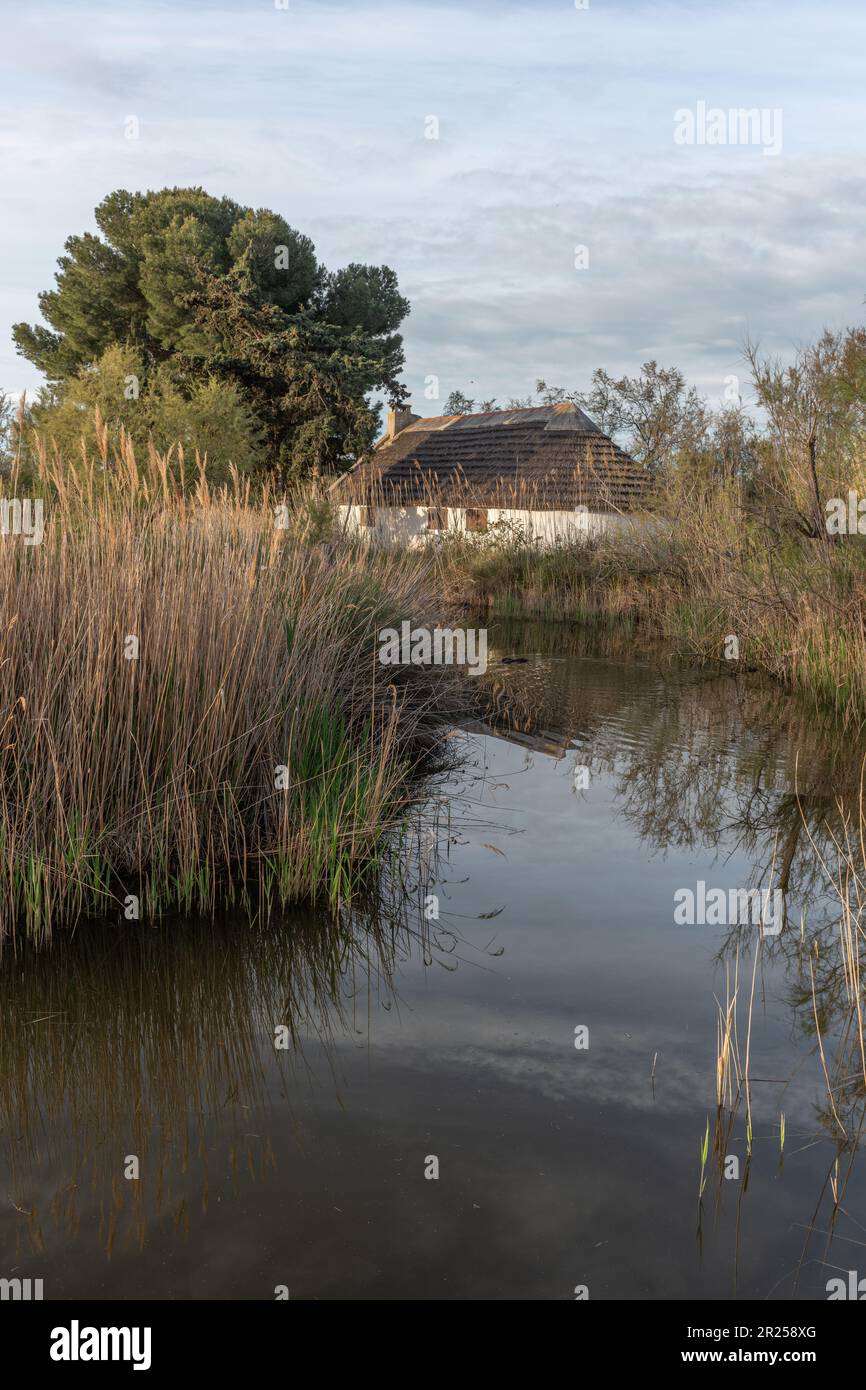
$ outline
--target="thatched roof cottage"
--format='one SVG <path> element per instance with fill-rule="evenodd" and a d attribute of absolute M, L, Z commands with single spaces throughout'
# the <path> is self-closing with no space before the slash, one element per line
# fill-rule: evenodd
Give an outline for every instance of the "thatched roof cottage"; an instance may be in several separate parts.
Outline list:
<path fill-rule="evenodd" d="M 545 543 L 634 526 L 650 485 L 646 471 L 612 441 L 575 404 L 556 405 L 423 418 L 407 410 L 389 411 L 387 431 L 369 456 L 336 481 L 332 489 L 345 530 L 361 532 L 386 544 L 419 544 L 452 531 L 482 533 L 505 520 Z"/>

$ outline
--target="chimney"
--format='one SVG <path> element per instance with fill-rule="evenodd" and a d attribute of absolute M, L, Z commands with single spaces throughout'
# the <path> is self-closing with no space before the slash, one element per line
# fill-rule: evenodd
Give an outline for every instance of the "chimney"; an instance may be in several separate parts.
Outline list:
<path fill-rule="evenodd" d="M 407 407 L 397 408 L 392 407 L 388 409 L 386 435 L 390 441 L 402 430 L 407 426 L 420 418 Z"/>

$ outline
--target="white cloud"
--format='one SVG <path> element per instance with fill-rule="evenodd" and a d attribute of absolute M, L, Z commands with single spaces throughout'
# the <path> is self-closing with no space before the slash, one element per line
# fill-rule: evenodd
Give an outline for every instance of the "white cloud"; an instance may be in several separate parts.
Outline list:
<path fill-rule="evenodd" d="M 424 376 L 437 372 L 443 393 L 474 378 L 480 395 L 524 393 L 536 377 L 583 387 L 594 365 L 633 371 L 648 355 L 678 364 L 712 396 L 739 362 L 739 345 L 747 329 L 776 350 L 861 315 L 864 183 L 856 153 L 865 117 L 859 59 L 866 37 L 866 12 L 852 4 L 601 4 L 581 13 L 566 3 L 534 5 L 324 4 L 292 0 L 287 12 L 262 3 L 67 7 L 39 2 L 6 19 L 2 80 L 6 215 L 0 228 L 0 381 L 17 386 L 38 381 L 8 344 L 11 321 L 34 317 L 36 293 L 48 286 L 65 236 L 92 225 L 93 206 L 112 188 L 197 183 L 257 206 L 272 205 L 313 238 L 327 265 L 362 259 L 392 264 L 415 307 L 405 327 L 408 384 L 420 400 Z M 781 107 L 785 148 L 777 160 L 754 148 L 684 148 L 673 145 L 673 112 L 702 99 L 711 104 Z M 123 121 L 131 113 L 141 120 L 141 140 L 124 140 Z M 573 269 L 577 243 L 590 247 L 590 270 Z M 424 118 L 439 116 L 440 140 L 424 140 Z"/>

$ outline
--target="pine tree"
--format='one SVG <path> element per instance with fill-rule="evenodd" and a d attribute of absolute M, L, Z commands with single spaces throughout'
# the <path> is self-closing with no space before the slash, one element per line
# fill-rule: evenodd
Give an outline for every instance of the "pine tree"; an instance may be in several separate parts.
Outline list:
<path fill-rule="evenodd" d="M 390 268 L 355 264 L 331 273 L 317 261 L 313 244 L 272 210 L 244 208 L 229 198 L 214 198 L 200 188 L 175 188 L 141 194 L 118 189 L 95 210 L 99 232 L 69 237 L 58 263 L 55 288 L 39 295 L 39 308 L 47 325 L 16 324 L 13 333 L 18 351 L 46 374 L 55 406 L 116 347 L 134 349 L 144 374 L 169 376 L 174 394 L 191 401 L 220 381 L 253 411 L 269 466 L 284 474 L 338 469 L 374 440 L 378 421 L 367 397 L 375 390 L 397 405 L 407 397 L 399 378 L 404 359 L 399 326 L 410 309 Z"/>

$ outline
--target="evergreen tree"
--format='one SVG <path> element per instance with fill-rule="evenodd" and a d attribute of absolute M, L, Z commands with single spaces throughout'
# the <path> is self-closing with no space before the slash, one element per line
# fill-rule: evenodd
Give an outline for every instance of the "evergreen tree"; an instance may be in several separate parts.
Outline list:
<path fill-rule="evenodd" d="M 402 339 L 397 330 L 409 310 L 390 268 L 354 264 L 330 273 L 317 260 L 313 244 L 273 211 L 242 207 L 229 198 L 214 198 L 198 187 L 144 193 L 112 192 L 95 211 L 99 232 L 69 237 L 55 277 L 57 287 L 39 295 L 39 308 L 47 325 L 14 325 L 17 350 L 45 373 L 51 386 L 42 406 L 58 408 L 67 397 L 82 395 L 82 385 L 115 348 L 133 349 L 149 391 L 144 392 L 152 413 L 159 397 L 199 402 L 222 383 L 235 405 L 248 406 L 256 420 L 260 455 L 282 474 L 335 470 L 374 441 L 379 421 L 367 398 L 375 390 L 397 405 L 407 397 L 398 377 L 403 365 Z"/>

